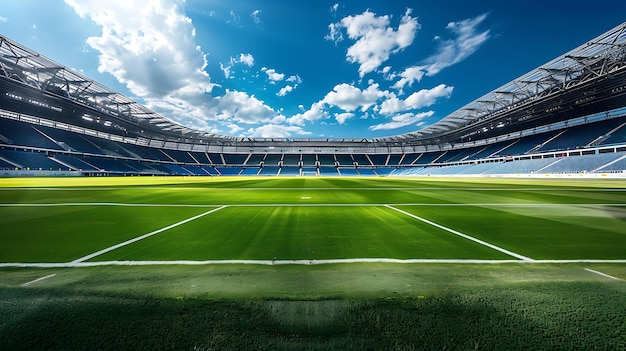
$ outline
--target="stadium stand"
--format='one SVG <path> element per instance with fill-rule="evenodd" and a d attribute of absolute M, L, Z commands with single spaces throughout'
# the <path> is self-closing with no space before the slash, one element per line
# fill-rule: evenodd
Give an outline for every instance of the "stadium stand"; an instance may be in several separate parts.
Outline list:
<path fill-rule="evenodd" d="M 338 176 L 339 174 L 337 170 L 337 168 L 331 167 L 319 167 L 319 175 L 322 176 Z"/>
<path fill-rule="evenodd" d="M 417 158 L 421 156 L 421 154 L 420 154 L 408 153 L 410 154 L 405 154 L 401 161 L 400 165 L 404 166 L 408 165 L 412 165 L 417 159 Z"/>
<path fill-rule="evenodd" d="M 243 168 L 239 174 L 239 175 L 246 176 L 255 176 L 259 174 L 260 168 Z"/>
<path fill-rule="evenodd" d="M 259 173 L 259 175 L 266 176 L 275 176 L 279 174 L 280 170 L 280 168 L 279 167 L 271 166 L 264 166 Z"/>
<path fill-rule="evenodd" d="M 390 154 L 369 154 L 365 156 L 371 161 L 372 165 L 377 166 L 385 166 L 388 158 Z"/>
<path fill-rule="evenodd" d="M 234 168 L 218 167 L 216 169 L 219 175 L 224 176 L 235 176 L 240 175 L 240 174 L 243 170 L 243 168 L 235 167 Z"/>
<path fill-rule="evenodd" d="M 281 160 L 282 156 L 281 154 L 267 154 L 264 159 L 263 161 L 264 167 L 267 166 L 277 166 Z"/>
<path fill-rule="evenodd" d="M 316 158 L 314 154 L 303 154 L 302 157 L 302 166 L 305 167 L 315 167 L 317 164 Z"/>
<path fill-rule="evenodd" d="M 0 161 L 5 176 L 19 170 L 73 171 L 88 175 L 290 176 L 442 176 L 589 173 L 626 173 L 626 22 L 479 98 L 431 125 L 411 133 L 375 139 L 308 139 L 248 138 L 217 135 L 180 126 L 122 95 L 19 44 L 0 36 Z M 21 72 L 37 70 L 37 83 L 23 81 Z M 94 103 L 92 96 L 102 97 L 101 103 Z"/>
<path fill-rule="evenodd" d="M 224 155 L 223 153 L 223 158 L 226 164 L 233 165 L 242 165 L 246 164 L 246 160 L 248 159 L 249 155 L 247 154 L 237 154 L 225 153 Z"/>
<path fill-rule="evenodd" d="M 38 170 L 54 170 L 69 169 L 68 167 L 56 162 L 45 154 L 40 152 L 28 151 L 5 150 L 0 149 L 0 156 L 5 160 L 22 168 Z"/>
<path fill-rule="evenodd" d="M 319 154 L 317 155 L 318 161 L 318 165 L 322 167 L 333 166 L 335 166 L 336 162 L 333 154 Z"/>
<path fill-rule="evenodd" d="M 626 143 L 626 123 L 621 119 L 617 122 L 623 122 L 620 125 L 606 134 L 601 136 L 601 142 L 597 144 L 607 145 L 620 144 Z"/>
<path fill-rule="evenodd" d="M 357 166 L 361 166 L 363 167 L 368 166 L 372 166 L 372 164 L 365 154 L 352 154 L 353 158 L 357 165 Z"/>
<path fill-rule="evenodd" d="M 368 168 L 360 168 L 356 170 L 358 172 L 360 176 L 367 176 L 365 177 L 373 176 L 377 176 L 377 175 L 374 171 L 374 169 Z"/>
<path fill-rule="evenodd" d="M 245 164 L 245 165 L 252 166 L 259 166 L 263 160 L 263 159 L 265 155 L 261 154 L 252 154 L 250 156 Z"/>
<path fill-rule="evenodd" d="M 284 176 L 300 176 L 300 167 L 284 166 L 280 169 L 279 175 Z"/>
<path fill-rule="evenodd" d="M 226 165 L 226 163 L 224 159 L 222 154 L 218 153 L 208 153 L 207 155 L 209 159 L 211 165 Z"/>
<path fill-rule="evenodd" d="M 339 167 L 338 172 L 341 176 L 357 176 L 359 175 L 358 171 L 354 168 L 340 168 Z"/>
<path fill-rule="evenodd" d="M 427 152 L 420 154 L 420 155 L 414 162 L 414 164 L 421 164 L 423 165 L 433 163 L 437 161 L 443 154 L 445 152 Z"/>

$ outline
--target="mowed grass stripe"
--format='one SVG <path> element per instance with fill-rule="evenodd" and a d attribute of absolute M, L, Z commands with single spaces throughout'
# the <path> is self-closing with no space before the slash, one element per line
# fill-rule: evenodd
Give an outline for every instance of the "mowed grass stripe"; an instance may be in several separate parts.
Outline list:
<path fill-rule="evenodd" d="M 449 228 L 421 217 L 415 215 L 394 207 L 387 205 L 386 207 L 406 215 L 433 226 L 444 230 L 455 235 L 459 236 L 477 243 L 503 253 L 510 256 L 517 258 L 524 261 L 533 261 L 533 259 L 502 248 L 471 236 Z"/>
<path fill-rule="evenodd" d="M 222 206 L 217 208 L 204 212 L 200 214 L 170 225 L 151 232 L 140 236 L 112 246 L 98 251 L 75 260 L 71 263 L 78 263 L 83 262 L 106 253 L 136 242 L 147 238 L 152 236 L 179 226 L 223 209 L 227 206 Z"/>
<path fill-rule="evenodd" d="M 235 207 L 369 207 L 376 206 L 380 207 L 399 206 L 417 206 L 440 207 L 532 207 L 544 207 L 548 208 L 553 207 L 563 207 L 564 205 L 575 206 L 597 206 L 626 207 L 626 203 L 568 203 L 564 204 L 560 203 L 394 203 L 390 204 L 372 203 L 257 203 L 235 204 L 175 204 L 153 203 L 104 203 L 81 202 L 77 203 L 22 203 L 0 204 L 0 207 L 61 207 L 84 206 L 125 207 L 180 207 L 213 208 L 222 206 Z M 306 197 L 302 200 L 310 200 L 310 197 Z"/>
<path fill-rule="evenodd" d="M 508 203 L 512 200 L 518 203 L 610 203 L 623 204 L 625 200 L 626 183 L 622 181 L 596 180 L 555 180 L 497 179 L 441 179 L 349 178 L 256 178 L 223 177 L 227 179 L 162 177 L 151 179 L 124 177 L 116 178 L 106 180 L 90 179 L 44 179 L 36 181 L 25 179 L 5 181 L 0 179 L 0 189 L 8 189 L 12 191 L 0 191 L 0 203 L 10 204 L 19 203 L 78 203 L 83 202 L 140 203 L 195 205 L 277 204 L 317 203 L 336 204 L 344 203 L 365 204 L 403 204 L 424 203 L 443 204 L 466 203 Z M 95 185 L 91 187 L 67 187 L 72 184 Z M 56 184 L 60 186 L 44 188 L 52 191 L 45 191 L 39 186 Z M 22 183 L 33 188 L 18 187 Z"/>
<path fill-rule="evenodd" d="M 171 177 L 70 177 L 66 178 L 58 177 L 8 178 L 0 179 L 0 190 L 4 188 L 39 188 L 54 189 L 59 188 L 88 189 L 99 189 L 160 188 L 265 188 L 269 189 L 280 188 L 399 188 L 404 187 L 429 188 L 518 188 L 522 189 L 543 188 L 570 188 L 591 189 L 596 188 L 619 189 L 626 189 L 626 184 L 620 179 L 570 179 L 544 178 L 540 179 L 524 178 L 491 178 L 409 177 L 387 177 L 383 178 L 373 177 L 229 177 Z"/>
<path fill-rule="evenodd" d="M 140 233 L 149 232 L 205 211 L 207 208 L 197 208 L 137 207 L 112 207 L 72 206 L 70 207 L 0 207 L 0 262 L 67 262 L 99 250 L 135 237 Z"/>
<path fill-rule="evenodd" d="M 623 192 L 624 182 L 596 181 L 538 181 L 491 179 L 438 180 L 354 179 L 313 178 L 301 179 L 230 179 L 217 181 L 200 178 L 179 179 L 175 185 L 166 177 L 149 180 L 149 187 L 141 184 L 146 179 L 126 177 L 107 180 L 107 184 L 120 184 L 114 190 L 101 186 L 93 187 L 94 191 L 40 191 L 36 188 L 0 192 L 0 202 L 22 205 L 51 204 L 47 207 L 8 208 L 0 206 L 0 224 L 4 224 L 0 239 L 0 262 L 65 262 L 134 237 L 207 210 L 200 207 L 233 206 L 229 221 L 236 223 L 244 206 L 299 207 L 298 212 L 320 207 L 322 211 L 333 211 L 341 206 L 347 210 L 391 204 L 395 207 L 417 207 L 442 218 L 422 215 L 435 222 L 510 250 L 537 259 L 623 259 L 624 246 L 623 227 L 625 197 Z M 546 243 L 538 240 L 536 233 L 529 231 L 529 242 L 525 242 L 522 228 L 553 227 L 559 238 Z M 330 227 L 345 228 L 335 236 L 346 236 L 344 232 L 359 231 L 360 223 L 353 227 L 313 214 L 317 221 Z M 402 232 L 411 232 L 411 228 L 374 225 L 379 235 L 394 236 L 398 228 Z M 551 218 L 550 214 L 561 212 L 562 207 L 578 211 L 579 219 Z M 464 219 L 463 213 L 476 211 L 475 208 L 487 208 L 494 212 L 476 212 L 476 226 Z M 367 212 L 351 222 L 386 222 L 381 219 L 368 219 L 371 214 Z M 246 226 L 253 236 L 262 222 L 256 220 Z M 499 223 L 500 217 L 514 227 L 512 231 Z M 545 225 L 554 221 L 574 224 L 570 226 Z M 267 220 L 274 225 L 280 222 L 281 214 Z M 438 258 L 439 250 L 432 250 L 425 256 Z M 581 227 L 587 231 L 587 237 L 580 237 L 577 232 Z M 73 203 L 67 208 L 57 209 L 59 203 Z M 478 258 L 471 254 L 448 258 Z M 81 177 L 80 185 L 92 184 Z M 239 192 L 234 190 L 239 186 L 249 189 Z M 302 215 L 296 215 L 297 221 L 304 223 Z M 275 187 L 290 189 L 267 191 Z M 289 238 L 297 244 L 300 237 Z M 361 190 L 368 187 L 381 191 Z M 64 184 L 77 184 L 68 179 Z M 534 254 L 537 249 L 541 253 L 538 258 Z M 596 230 L 601 234 L 588 236 Z M 348 239 L 336 243 L 351 243 Z M 316 229 L 330 233 L 334 230 Z M 351 257 L 370 257 L 369 254 Z M 256 192 L 250 188 L 265 189 Z M 44 179 L 53 183 L 57 179 Z M 576 235 L 567 237 L 569 231 Z M 507 213 L 515 220 L 507 219 Z M 514 238 L 506 238 L 509 232 Z M 96 206 L 82 206 L 88 203 Z"/>
<path fill-rule="evenodd" d="M 427 207 L 399 206 L 403 210 L 429 219 L 443 225 L 504 248 L 532 257 L 537 260 L 563 260 L 606 259 L 617 260 L 626 259 L 626 227 L 624 223 L 626 216 L 626 209 L 620 206 L 604 205 L 572 205 L 562 204 L 548 208 L 540 206 L 493 206 L 447 207 L 445 211 L 435 207 Z"/>
<path fill-rule="evenodd" d="M 187 260 L 196 261 L 219 260 L 319 260 L 353 258 L 432 259 L 480 259 L 507 260 L 510 256 L 466 240 L 383 207 L 228 207 L 218 213 L 170 230 L 164 233 L 102 255 L 91 261 L 168 261 Z"/>

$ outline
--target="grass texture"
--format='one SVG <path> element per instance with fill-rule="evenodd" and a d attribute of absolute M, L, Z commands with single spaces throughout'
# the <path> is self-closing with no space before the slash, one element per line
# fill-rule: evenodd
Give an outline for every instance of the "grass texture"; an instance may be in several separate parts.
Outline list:
<path fill-rule="evenodd" d="M 626 182 L 618 180 L 529 179 L 259 178 L 126 177 L 116 178 L 0 179 L 0 266 L 0 340 L 0 350 L 66 349 L 225 350 L 261 349 L 276 350 L 528 350 L 610 350 L 626 348 L 626 264 L 617 262 L 587 263 L 583 260 L 626 260 Z M 256 260 L 319 260 L 348 258 L 441 259 L 478 259 L 493 262 L 484 264 L 450 263 L 342 263 L 326 265 L 179 265 L 167 261 Z M 94 267 L 18 268 L 11 263 L 66 263 L 151 232 L 156 234 L 85 260 Z M 453 233 L 457 232 L 535 260 L 577 260 L 571 263 L 529 263 Z M 157 266 L 109 265 L 110 261 L 163 261 Z M 584 269 L 604 272 L 616 280 Z M 220 210 L 186 221 L 215 209 Z"/>

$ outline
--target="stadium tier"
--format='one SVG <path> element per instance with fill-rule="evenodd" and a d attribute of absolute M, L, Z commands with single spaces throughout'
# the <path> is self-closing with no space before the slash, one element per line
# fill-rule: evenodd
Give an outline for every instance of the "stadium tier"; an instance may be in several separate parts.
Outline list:
<path fill-rule="evenodd" d="M 431 125 L 411 133 L 372 139 L 320 139 L 248 138 L 218 135 L 184 127 L 152 111 L 130 99 L 7 38 L 0 36 L 0 167 L 2 176 L 14 176 L 33 170 L 45 174 L 112 175 L 259 176 L 287 176 L 494 175 L 564 173 L 626 173 L 626 22 L 479 98 Z"/>

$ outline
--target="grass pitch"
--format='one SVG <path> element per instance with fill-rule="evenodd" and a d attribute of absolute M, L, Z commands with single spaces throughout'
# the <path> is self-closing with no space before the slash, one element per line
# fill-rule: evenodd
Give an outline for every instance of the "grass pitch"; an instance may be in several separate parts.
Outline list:
<path fill-rule="evenodd" d="M 626 181 L 610 180 L 295 178 L 206 178 L 130 177 L 122 178 L 0 179 L 0 315 L 11 316 L 0 321 L 0 348 L 15 349 L 294 349 L 617 349 L 626 347 L 626 317 L 626 226 Z"/>

